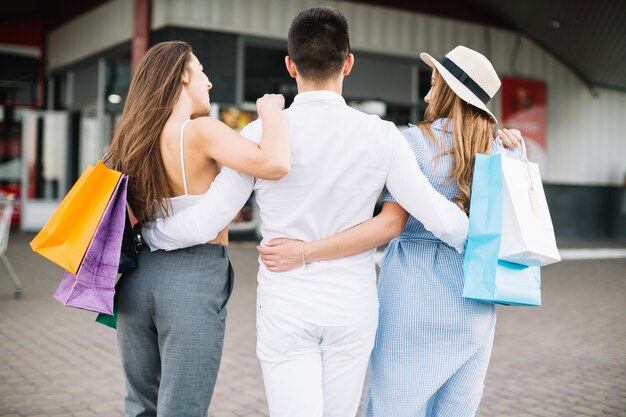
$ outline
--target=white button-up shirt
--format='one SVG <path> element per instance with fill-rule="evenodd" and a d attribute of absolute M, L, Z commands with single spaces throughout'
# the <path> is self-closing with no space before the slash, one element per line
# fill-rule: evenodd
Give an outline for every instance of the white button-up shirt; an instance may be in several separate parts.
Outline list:
<path fill-rule="evenodd" d="M 409 146 L 394 124 L 350 108 L 339 94 L 329 91 L 312 91 L 298 94 L 293 103 L 285 112 L 288 121 L 292 160 L 291 172 L 279 181 L 257 179 L 224 167 L 210 188 L 197 204 L 166 219 L 159 219 L 143 231 L 145 240 L 152 249 L 172 250 L 206 242 L 214 238 L 231 220 L 246 201 L 253 190 L 260 209 L 261 231 L 265 241 L 280 237 L 286 237 L 310 241 L 322 239 L 347 229 L 371 218 L 378 198 L 385 185 L 397 201 L 439 239 L 462 252 L 468 232 L 468 218 L 459 208 L 434 190 L 418 166 Z M 281 273 L 269 272 L 260 261 L 258 277 L 257 302 L 260 306 L 286 312 L 298 318 L 322 325 L 343 325 L 378 307 L 374 256 L 375 249 L 358 255 L 336 260 L 312 263 L 303 268 Z M 262 134 L 262 125 L 258 119 L 245 127 L 241 134 L 258 143 Z"/>

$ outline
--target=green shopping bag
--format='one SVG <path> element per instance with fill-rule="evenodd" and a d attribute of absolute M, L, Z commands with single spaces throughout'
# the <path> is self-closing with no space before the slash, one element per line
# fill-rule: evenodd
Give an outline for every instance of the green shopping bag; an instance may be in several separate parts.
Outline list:
<path fill-rule="evenodd" d="M 113 314 L 107 314 L 101 313 L 97 316 L 95 321 L 108 327 L 115 329 L 117 328 L 118 306 L 118 297 L 120 284 L 122 280 L 126 275 L 124 272 L 120 277 L 115 287 L 115 293 L 113 303 Z"/>
<path fill-rule="evenodd" d="M 97 322 L 109 327 L 116 329 L 117 323 L 117 306 L 114 306 L 114 310 L 112 315 L 109 315 L 101 313 L 97 315 L 96 322 Z"/>

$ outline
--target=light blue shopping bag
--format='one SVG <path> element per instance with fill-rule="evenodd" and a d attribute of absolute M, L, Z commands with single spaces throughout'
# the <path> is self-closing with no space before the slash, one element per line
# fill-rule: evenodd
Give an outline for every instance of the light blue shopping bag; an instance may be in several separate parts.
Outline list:
<path fill-rule="evenodd" d="M 531 267 L 498 260 L 496 264 L 494 275 L 474 276 L 468 280 L 466 276 L 463 294 L 464 297 L 480 301 L 497 304 L 513 306 L 541 306 L 541 290 L 540 267 L 535 266 Z"/>
<path fill-rule="evenodd" d="M 540 268 L 524 266 L 498 260 L 502 228 L 502 214 L 504 187 L 502 177 L 502 154 L 488 155 L 477 154 L 475 162 L 470 209 L 469 230 L 463 266 L 464 276 L 464 284 L 463 297 L 497 304 L 527 306 L 541 306 Z"/>

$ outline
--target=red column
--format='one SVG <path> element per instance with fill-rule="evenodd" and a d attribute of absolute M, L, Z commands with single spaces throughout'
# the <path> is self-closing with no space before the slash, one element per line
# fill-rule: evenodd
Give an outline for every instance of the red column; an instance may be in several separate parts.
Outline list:
<path fill-rule="evenodd" d="M 134 0 L 133 13 L 133 33 L 132 46 L 131 67 L 133 74 L 143 56 L 149 48 L 150 36 L 151 0 Z"/>

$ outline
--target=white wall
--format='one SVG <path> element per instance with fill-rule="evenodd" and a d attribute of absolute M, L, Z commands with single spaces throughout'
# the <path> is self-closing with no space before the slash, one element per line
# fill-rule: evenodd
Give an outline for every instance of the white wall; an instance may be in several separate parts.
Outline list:
<path fill-rule="evenodd" d="M 47 37 L 46 68 L 50 70 L 64 66 L 88 57 L 101 51 L 132 39 L 133 0 L 112 0 L 68 22 L 62 26 L 50 32 Z"/>
<path fill-rule="evenodd" d="M 549 182 L 580 184 L 621 184 L 626 170 L 626 141 L 622 132 L 626 132 L 626 93 L 597 88 L 595 95 L 567 68 L 537 45 L 513 32 L 410 12 L 341 1 L 297 0 L 153 0 L 152 29 L 173 26 L 239 33 L 284 40 L 291 20 L 300 10 L 322 4 L 334 6 L 345 14 L 350 24 L 352 48 L 356 51 L 363 51 L 407 57 L 417 57 L 418 52 L 427 51 L 435 56 L 441 56 L 457 45 L 462 44 L 482 52 L 491 59 L 499 74 L 525 77 L 543 80 L 547 83 L 548 97 L 547 168 L 543 174 L 545 180 Z M 48 68 L 53 69 L 131 38 L 132 0 L 113 0 L 50 33 L 48 44 Z M 499 115 L 499 95 L 492 102 L 492 109 Z M 518 56 L 511 55 L 520 40 Z"/>

